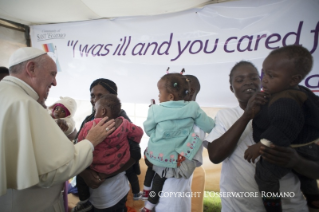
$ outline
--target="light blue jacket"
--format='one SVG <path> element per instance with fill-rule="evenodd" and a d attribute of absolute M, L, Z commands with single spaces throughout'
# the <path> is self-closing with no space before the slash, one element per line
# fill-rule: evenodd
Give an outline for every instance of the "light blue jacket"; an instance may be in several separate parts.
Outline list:
<path fill-rule="evenodd" d="M 202 141 L 193 132 L 193 126 L 196 125 L 205 132 L 210 133 L 215 124 L 213 119 L 207 116 L 205 112 L 201 109 L 197 103 L 193 101 L 187 102 L 182 100 L 180 101 L 170 101 L 164 102 L 159 105 L 154 105 L 150 107 L 147 119 L 144 123 L 144 129 L 146 134 L 150 137 L 147 149 L 145 154 L 147 158 L 152 164 L 163 167 L 176 168 L 178 155 L 179 154 L 185 157 L 189 160 L 193 160 L 192 159 L 202 144 Z"/>

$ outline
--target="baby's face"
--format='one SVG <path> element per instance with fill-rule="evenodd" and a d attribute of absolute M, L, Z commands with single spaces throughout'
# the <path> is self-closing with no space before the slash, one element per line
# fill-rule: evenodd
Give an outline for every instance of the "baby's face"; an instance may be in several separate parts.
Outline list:
<path fill-rule="evenodd" d="M 271 55 L 266 58 L 263 63 L 263 72 L 262 85 L 264 90 L 269 92 L 271 94 L 277 93 L 290 88 L 292 87 L 292 77 L 294 73 L 294 64 L 286 55 L 282 54 L 277 54 L 275 55 Z"/>
<path fill-rule="evenodd" d="M 60 106 L 56 106 L 53 112 L 53 115 L 55 119 L 61 118 L 65 118 L 66 116 L 66 114 L 65 109 L 64 109 Z"/>

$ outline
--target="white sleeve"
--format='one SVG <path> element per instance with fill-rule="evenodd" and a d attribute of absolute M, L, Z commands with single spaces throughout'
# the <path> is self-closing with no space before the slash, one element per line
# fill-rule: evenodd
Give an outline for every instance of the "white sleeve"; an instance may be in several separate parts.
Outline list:
<path fill-rule="evenodd" d="M 25 93 L 20 91 L 11 93 L 15 95 L 7 95 L 7 100 L 1 102 L 1 106 L 0 121 L 2 124 L 0 132 L 2 139 L 0 139 L 0 153 L 1 157 L 0 162 L 0 195 L 5 194 L 8 189 L 22 190 L 32 186 L 37 185 L 48 187 L 56 183 L 62 182 L 75 175 L 88 166 L 92 161 L 93 156 L 92 147 L 89 141 L 84 142 L 81 144 L 73 145 L 44 108 L 37 102 Z M 15 98 L 8 98 L 13 96 Z"/>
<path fill-rule="evenodd" d="M 208 142 L 210 143 L 217 139 L 221 136 L 228 130 L 225 126 L 225 123 L 223 123 L 223 116 L 221 112 L 222 111 L 219 111 L 216 116 L 215 119 L 215 126 L 210 133 L 206 136 L 205 141 L 203 145 L 207 148 Z"/>
<path fill-rule="evenodd" d="M 42 187 L 49 187 L 54 184 L 61 183 L 70 178 L 78 174 L 91 164 L 93 157 L 92 150 L 92 146 L 91 142 L 87 140 L 84 140 L 74 145 L 74 153 L 73 160 L 55 170 L 39 176 L 40 181 L 38 185 Z"/>

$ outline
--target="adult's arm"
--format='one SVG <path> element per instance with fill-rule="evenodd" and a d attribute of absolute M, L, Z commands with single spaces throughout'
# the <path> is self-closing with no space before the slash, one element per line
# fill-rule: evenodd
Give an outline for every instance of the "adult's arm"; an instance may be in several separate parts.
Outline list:
<path fill-rule="evenodd" d="M 317 161 L 312 161 L 305 159 L 298 154 L 295 149 L 294 149 L 290 147 L 281 147 L 273 145 L 269 146 L 271 147 L 262 146 L 260 150 L 260 152 L 263 158 L 268 161 L 279 166 L 280 166 L 293 169 L 297 172 L 307 177 L 314 179 L 319 179 L 319 160 Z M 316 147 L 318 151 L 318 156 L 319 154 L 319 146 L 317 147 Z"/>
<path fill-rule="evenodd" d="M 207 147 L 210 160 L 212 163 L 216 164 L 220 163 L 225 160 L 228 156 L 230 156 L 236 147 L 238 141 L 250 120 L 251 118 L 244 113 L 225 133 L 211 143 L 208 143 L 208 147 Z M 218 121 L 216 117 L 216 126 Z"/>
<path fill-rule="evenodd" d="M 107 118 L 103 118 L 99 124 L 93 126 L 86 137 L 87 138 L 80 143 L 73 146 L 70 142 L 66 142 L 65 146 L 67 150 L 72 150 L 69 152 L 61 152 L 61 154 L 71 154 L 74 156 L 63 165 L 53 170 L 43 174 L 39 175 L 39 186 L 44 187 L 49 187 L 54 184 L 61 183 L 70 178 L 76 175 L 92 163 L 93 155 L 92 153 L 93 151 L 92 145 L 95 146 L 105 139 L 114 129 L 114 120 L 104 123 Z M 107 131 L 104 129 L 107 127 L 111 128 L 111 130 Z M 61 137 L 60 134 L 57 134 L 57 137 Z M 59 155 L 55 156 L 59 158 Z"/>
<path fill-rule="evenodd" d="M 230 156 L 236 147 L 238 141 L 245 129 L 250 120 L 258 113 L 260 109 L 260 105 L 266 104 L 267 100 L 268 99 L 264 98 L 265 94 L 261 92 L 259 92 L 252 96 L 249 100 L 245 110 L 242 116 L 222 135 L 211 143 L 209 143 L 207 148 L 209 156 L 211 162 L 217 164 L 223 161 Z M 218 120 L 216 117 L 215 124 L 218 125 Z"/>
<path fill-rule="evenodd" d="M 140 160 L 141 156 L 141 152 L 139 144 L 131 140 L 129 140 L 131 157 L 128 162 L 123 165 L 120 169 L 113 173 L 108 175 L 100 173 L 98 173 L 90 169 L 87 169 L 80 173 L 80 175 L 84 180 L 89 187 L 94 189 L 99 187 L 105 180 L 105 179 L 116 175 L 128 169 L 138 161 Z"/>
<path fill-rule="evenodd" d="M 47 173 L 39 176 L 40 181 L 39 186 L 44 187 L 49 187 L 54 184 L 61 183 L 70 178 L 76 175 L 91 164 L 93 159 L 93 157 L 92 150 L 93 152 L 92 146 L 88 140 L 83 140 L 83 141 L 75 145 L 74 146 L 74 151 L 72 152 L 68 152 L 68 154 L 73 154 L 73 156 L 72 160 L 67 163 L 63 166 L 57 169 Z"/>
<path fill-rule="evenodd" d="M 130 158 L 128 162 L 123 165 L 120 169 L 115 172 L 111 174 L 106 175 L 102 174 L 104 175 L 98 174 L 101 176 L 103 177 L 101 178 L 108 178 L 116 175 L 124 171 L 125 171 L 131 167 L 136 161 L 132 158 Z"/>
<path fill-rule="evenodd" d="M 130 158 L 128 162 L 124 165 L 117 171 L 113 173 L 108 175 L 100 173 L 95 172 L 95 171 L 90 169 L 86 169 L 79 174 L 90 188 L 95 189 L 99 187 L 105 180 L 105 179 L 116 175 L 124 171 L 125 171 L 132 166 L 135 162 L 135 160 L 131 158 Z"/>

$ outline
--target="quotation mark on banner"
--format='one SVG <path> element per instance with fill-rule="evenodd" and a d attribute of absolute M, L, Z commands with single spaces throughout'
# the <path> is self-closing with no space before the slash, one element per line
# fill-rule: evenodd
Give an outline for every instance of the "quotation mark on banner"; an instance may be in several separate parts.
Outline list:
<path fill-rule="evenodd" d="M 67 46 L 72 46 L 77 44 L 78 42 L 79 41 L 74 42 L 72 39 L 71 43 L 69 39 Z"/>
<path fill-rule="evenodd" d="M 154 196 L 155 198 L 156 193 L 153 191 L 152 190 L 149 194 L 149 196 L 153 198 Z"/>

